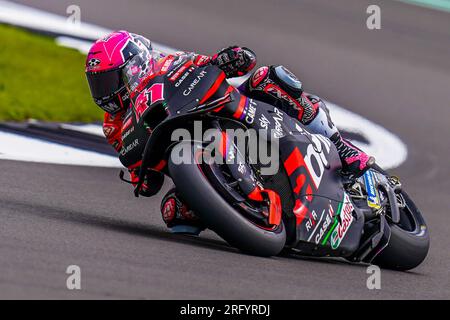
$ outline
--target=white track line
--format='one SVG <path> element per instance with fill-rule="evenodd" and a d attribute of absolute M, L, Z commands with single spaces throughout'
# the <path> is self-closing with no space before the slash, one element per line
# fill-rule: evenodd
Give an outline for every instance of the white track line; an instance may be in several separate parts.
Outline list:
<path fill-rule="evenodd" d="M 16 160 L 25 161 L 47 163 L 89 166 L 114 167 L 121 167 L 121 163 L 119 162 L 118 158 L 90 151 L 83 150 L 41 140 L 4 132 L 0 132 L 0 159 Z"/>
<path fill-rule="evenodd" d="M 93 40 L 111 32 L 111 30 L 83 22 L 78 27 L 68 23 L 66 17 L 43 11 L 7 1 L 0 0 L 0 21 L 11 24 L 29 28 L 43 30 L 64 35 L 56 38 L 58 44 L 76 49 L 83 53 L 87 53 Z M 339 128 L 349 132 L 355 132 L 364 137 L 370 143 L 366 144 L 355 141 L 354 143 L 368 153 L 375 156 L 378 164 L 387 169 L 399 166 L 406 160 L 408 154 L 406 145 L 398 137 L 381 126 L 357 114 L 347 110 L 330 102 L 327 102 L 333 119 Z M 0 158 L 20 160 L 40 159 L 41 162 L 105 166 L 121 166 L 116 158 L 92 152 L 81 151 L 83 156 L 73 151 L 77 149 L 44 142 L 37 148 L 32 150 L 32 154 L 25 152 L 28 150 L 25 137 L 12 134 L 1 134 L 0 139 Z M 77 130 L 102 136 L 101 126 L 91 125 L 63 125 L 63 127 L 73 130 Z M 155 49 L 171 53 L 178 50 L 154 42 Z M 241 77 L 229 82 L 234 85 L 239 85 L 246 77 Z M 20 142 L 23 150 L 18 152 L 18 147 Z M 75 159 L 69 159 L 68 154 L 73 155 Z M 91 41 L 81 40 L 75 38 L 91 39 Z M 33 144 L 38 143 L 33 138 Z"/>
<path fill-rule="evenodd" d="M 89 124 L 78 125 L 68 124 L 61 124 L 61 128 L 66 129 L 72 130 L 99 136 L 104 137 L 104 135 L 103 130 L 101 125 Z"/>

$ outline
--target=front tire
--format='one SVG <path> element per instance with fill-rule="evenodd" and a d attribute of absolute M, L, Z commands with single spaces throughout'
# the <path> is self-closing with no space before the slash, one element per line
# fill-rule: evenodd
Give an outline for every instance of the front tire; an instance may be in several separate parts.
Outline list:
<path fill-rule="evenodd" d="M 404 198 L 408 209 L 411 213 L 411 217 L 415 225 L 414 228 L 390 224 L 391 230 L 391 235 L 388 246 L 374 259 L 374 264 L 384 268 L 403 271 L 413 269 L 423 262 L 429 252 L 430 240 L 428 229 L 420 212 L 410 197 L 402 190 L 402 195 Z M 404 212 L 400 222 L 401 224 L 403 219 L 408 219 Z M 406 222 L 403 223 L 405 226 Z"/>
<path fill-rule="evenodd" d="M 259 256 L 273 256 L 279 254 L 285 246 L 286 240 L 286 234 L 284 226 L 282 222 L 275 229 L 267 230 L 258 226 L 247 219 L 231 206 L 213 187 L 204 174 L 201 166 L 198 162 L 195 155 L 197 150 L 201 150 L 202 146 L 199 144 L 192 143 L 191 164 L 175 164 L 172 160 L 172 155 L 169 161 L 169 172 L 178 190 L 183 198 L 199 217 L 207 227 L 214 231 L 231 245 L 247 253 Z"/>

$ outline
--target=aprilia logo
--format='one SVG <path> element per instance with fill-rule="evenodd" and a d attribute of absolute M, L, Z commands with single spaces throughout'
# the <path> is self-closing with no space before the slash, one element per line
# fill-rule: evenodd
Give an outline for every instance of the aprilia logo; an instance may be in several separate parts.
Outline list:
<path fill-rule="evenodd" d="M 284 163 L 287 173 L 292 181 L 295 181 L 294 193 L 299 197 L 305 194 L 305 200 L 303 201 L 311 202 L 313 198 L 312 196 L 314 192 L 319 189 L 326 168 L 329 168 L 329 163 L 325 154 L 330 152 L 331 142 L 321 135 L 309 135 L 312 143 L 308 145 L 305 157 L 301 153 L 297 146 L 286 160 Z M 297 199 L 295 204 L 294 213 L 298 218 L 297 221 L 298 224 L 303 221 L 303 217 L 295 212 L 306 205 L 299 199 Z M 326 225 L 328 226 L 331 222 L 331 218 L 327 216 L 322 228 Z M 320 241 L 321 236 L 317 237 Z"/>

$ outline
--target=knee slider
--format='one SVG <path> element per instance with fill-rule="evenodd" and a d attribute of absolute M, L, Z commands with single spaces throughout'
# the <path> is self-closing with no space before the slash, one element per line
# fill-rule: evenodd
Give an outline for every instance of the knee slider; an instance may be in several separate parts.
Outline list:
<path fill-rule="evenodd" d="M 302 82 L 291 72 L 285 67 L 281 65 L 277 66 L 271 66 L 270 78 L 277 84 L 286 92 L 294 98 L 297 99 L 302 95 L 303 91 Z"/>

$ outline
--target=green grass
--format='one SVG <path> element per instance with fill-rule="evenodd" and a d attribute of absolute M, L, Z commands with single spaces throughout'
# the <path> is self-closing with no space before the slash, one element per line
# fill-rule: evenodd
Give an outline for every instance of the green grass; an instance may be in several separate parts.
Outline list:
<path fill-rule="evenodd" d="M 93 103 L 84 73 L 85 56 L 74 50 L 58 46 L 52 38 L 35 34 L 9 26 L 0 25 L 0 120 L 19 121 L 31 118 L 46 121 L 59 121 L 64 122 L 75 121 L 90 122 L 102 119 L 102 111 Z"/>

